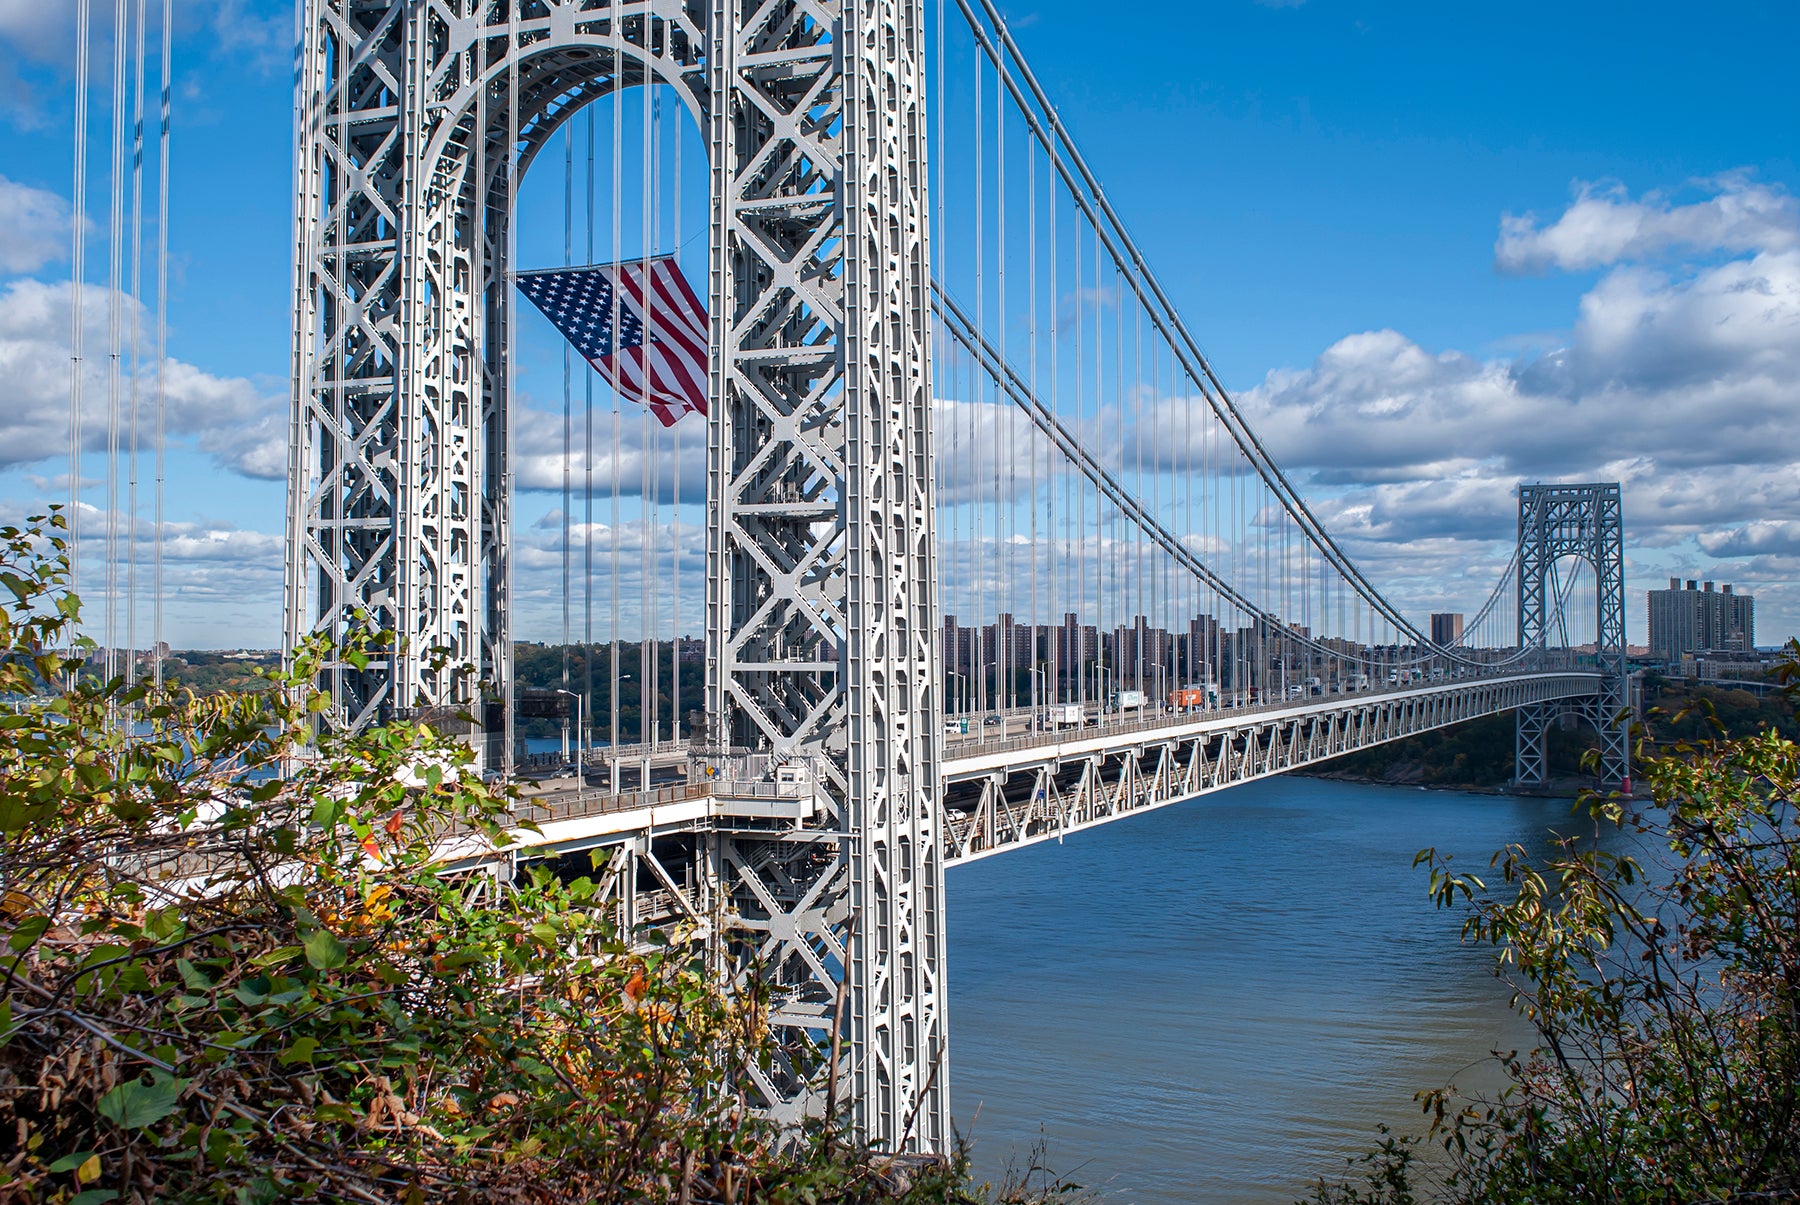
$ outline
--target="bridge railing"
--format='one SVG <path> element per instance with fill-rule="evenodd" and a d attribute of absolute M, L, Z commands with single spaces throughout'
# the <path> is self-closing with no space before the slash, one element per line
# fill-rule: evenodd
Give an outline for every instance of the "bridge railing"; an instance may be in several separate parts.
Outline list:
<path fill-rule="evenodd" d="M 945 758 L 983 756 L 1100 737 L 1133 735 L 1211 720 L 1232 720 L 1291 711 L 1322 697 L 1346 700 L 1371 701 L 1429 690 L 1444 690 L 1465 688 L 1527 674 L 1566 672 L 1582 667 L 1577 659 L 1569 659 L 1566 664 L 1403 684 L 1387 684 L 1362 690 L 1337 692 L 1235 706 L 1183 709 L 1172 713 L 1155 708 L 1134 717 L 1121 714 L 1102 715 L 1098 721 L 995 738 L 971 733 L 966 739 L 946 741 Z M 1015 718 L 1044 710 L 1040 708 L 1001 713 Z"/>

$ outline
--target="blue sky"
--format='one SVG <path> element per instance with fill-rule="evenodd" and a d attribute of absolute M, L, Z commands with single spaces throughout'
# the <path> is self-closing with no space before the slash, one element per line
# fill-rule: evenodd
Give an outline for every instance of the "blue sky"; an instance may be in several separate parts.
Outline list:
<path fill-rule="evenodd" d="M 1794 4 L 1511 4 L 1504 6 L 1222 0 L 1170 7 L 1161 25 L 1125 12 L 1095 28 L 1092 5 L 1009 5 L 1016 36 L 1119 210 L 1223 377 L 1372 571 L 1471 548 L 1470 515 L 1491 523 L 1518 476 L 1622 476 L 1627 482 L 1634 639 L 1642 636 L 1641 589 L 1672 573 L 1739 581 L 1758 593 L 1761 644 L 1800 628 L 1800 434 L 1800 329 L 1800 85 L 1791 65 L 1800 15 Z M 291 236 L 291 6 L 254 0 L 178 0 L 169 355 L 175 404 L 168 492 L 172 643 L 273 646 L 278 640 Z M 67 491 L 53 423 L 64 417 L 67 328 L 71 5 L 0 1 L 0 391 L 0 503 L 8 517 Z M 105 230 L 105 98 L 96 103 L 88 214 Z M 89 322 L 104 321 L 105 246 L 88 246 Z M 520 499 L 522 525 L 558 506 L 540 489 Z M 538 339 L 535 364 L 554 369 L 553 344 Z M 560 229 L 526 241 L 560 249 Z M 540 213 L 554 188 L 533 178 Z M 1552 398 L 1570 421 L 1547 421 Z"/>

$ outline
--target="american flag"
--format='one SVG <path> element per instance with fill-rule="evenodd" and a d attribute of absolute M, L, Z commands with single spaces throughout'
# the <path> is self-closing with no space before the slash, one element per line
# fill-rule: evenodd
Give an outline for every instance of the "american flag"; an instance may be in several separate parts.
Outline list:
<path fill-rule="evenodd" d="M 705 310 L 671 256 L 613 264 L 518 273 L 517 287 L 624 398 L 645 405 L 667 427 L 690 411 L 707 414 L 709 328 Z M 649 283 L 648 313 L 644 302 L 646 275 Z M 614 333 L 615 296 L 618 330 Z"/>

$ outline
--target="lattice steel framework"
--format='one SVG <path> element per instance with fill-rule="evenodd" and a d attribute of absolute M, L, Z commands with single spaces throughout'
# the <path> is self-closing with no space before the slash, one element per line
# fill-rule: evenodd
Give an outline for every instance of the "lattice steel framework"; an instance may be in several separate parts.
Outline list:
<path fill-rule="evenodd" d="M 1553 567 L 1561 558 L 1576 557 L 1591 565 L 1596 579 L 1596 666 L 1601 672 L 1599 692 L 1584 708 L 1600 739 L 1602 782 L 1629 785 L 1629 761 L 1625 658 L 1626 642 L 1621 486 L 1617 483 L 1521 485 L 1519 499 L 1518 639 L 1521 649 L 1545 649 L 1557 600 L 1552 595 Z M 1525 784 L 1542 784 L 1548 779 L 1546 734 L 1562 703 L 1543 703 L 1519 708 L 1516 714 L 1516 781 Z"/>
<path fill-rule="evenodd" d="M 456 708 L 510 693 L 508 378 L 511 204 L 524 169 L 568 115 L 614 89 L 660 81 L 676 87 L 710 137 L 712 398 L 709 444 L 707 649 L 710 723 L 719 737 L 813 766 L 829 802 L 806 840 L 744 832 L 710 837 L 711 904 L 757 934 L 780 991 L 774 1017 L 785 1058 L 762 1085 L 777 1115 L 810 1109 L 840 983 L 845 983 L 846 1082 L 857 1128 L 875 1144 L 942 1150 L 948 1138 L 931 432 L 923 30 L 918 0 L 308 0 L 302 6 L 287 612 L 287 642 L 365 621 L 397 631 L 404 642 L 389 660 L 327 668 L 338 723 L 354 728 L 422 708 Z M 478 711 L 490 758 L 510 751 L 510 708 Z"/>

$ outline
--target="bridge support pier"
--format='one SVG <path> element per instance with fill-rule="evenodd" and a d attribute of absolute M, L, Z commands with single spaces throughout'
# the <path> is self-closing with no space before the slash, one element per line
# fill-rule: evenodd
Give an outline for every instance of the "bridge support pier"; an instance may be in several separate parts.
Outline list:
<path fill-rule="evenodd" d="M 1515 714 L 1515 782 L 1520 785 L 1541 786 L 1548 781 L 1548 730 L 1562 710 L 1561 703 L 1543 703 L 1520 708 Z"/>
<path fill-rule="evenodd" d="M 320 674 L 338 729 L 473 710 L 471 742 L 492 765 L 512 757 L 511 550 L 515 202 L 524 173 L 562 125 L 586 105 L 627 88 L 666 86 L 707 133 L 710 184 L 707 713 L 718 742 L 810 779 L 821 806 L 791 833 L 749 828 L 712 838 L 707 889 L 738 935 L 720 962 L 752 947 L 779 987 L 770 1022 L 788 1059 L 760 1083 L 771 1112 L 789 1119 L 818 1110 L 834 1016 L 843 1016 L 841 1088 L 855 1130 L 878 1149 L 943 1150 L 950 1145 L 944 984 L 936 593 L 924 13 L 921 0 L 605 0 L 305 0 L 300 6 L 293 418 L 290 439 L 286 644 L 371 626 L 400 633 L 400 644 L 380 659 L 333 660 Z"/>
<path fill-rule="evenodd" d="M 777 837 L 742 831 L 721 839 L 716 866 L 734 922 L 749 932 L 780 993 L 770 1021 L 788 1061 L 762 1084 L 778 1118 L 817 1112 L 833 1017 L 842 1016 L 844 1063 L 837 1070 L 855 1131 L 878 1150 L 944 1151 L 951 1143 L 945 1015 L 935 531 L 931 442 L 930 288 L 923 15 L 919 0 L 844 0 L 804 6 L 713 1 L 708 47 L 711 91 L 713 406 L 708 452 L 707 682 L 709 719 L 728 743 L 807 770 L 822 808 L 816 828 Z"/>

